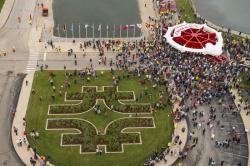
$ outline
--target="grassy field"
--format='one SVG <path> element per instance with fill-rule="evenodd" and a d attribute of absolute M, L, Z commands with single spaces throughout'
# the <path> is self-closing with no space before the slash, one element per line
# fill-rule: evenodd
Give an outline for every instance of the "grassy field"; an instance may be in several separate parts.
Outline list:
<path fill-rule="evenodd" d="M 250 82 L 249 77 L 250 79 L 250 73 L 244 72 L 242 73 L 241 73 L 240 77 L 242 80 L 241 84 L 239 85 L 243 88 L 250 94 Z"/>
<path fill-rule="evenodd" d="M 40 138 L 35 140 L 35 139 L 28 137 L 30 143 L 33 148 L 36 147 L 39 154 L 50 157 L 50 161 L 55 165 L 66 166 L 86 165 L 97 166 L 140 166 L 154 151 L 158 151 L 162 147 L 167 147 L 168 142 L 170 142 L 173 128 L 170 105 L 167 101 L 168 97 L 167 93 L 164 94 L 164 103 L 168 106 L 163 110 L 159 110 L 155 113 L 151 115 L 144 115 L 154 117 L 156 128 L 144 129 L 130 129 L 130 131 L 140 131 L 142 135 L 142 145 L 130 145 L 124 147 L 124 153 L 116 154 L 105 154 L 101 155 L 91 154 L 79 154 L 79 147 L 60 147 L 60 134 L 69 132 L 71 131 L 46 131 L 45 128 L 47 118 L 80 118 L 85 119 L 93 123 L 99 130 L 103 130 L 106 125 L 113 120 L 122 117 L 128 117 L 129 115 L 120 114 L 112 112 L 108 112 L 108 116 L 98 115 L 91 111 L 85 114 L 75 115 L 48 115 L 48 105 L 52 103 L 51 96 L 53 92 L 52 88 L 49 82 L 49 73 L 46 71 L 35 73 L 34 81 L 32 87 L 37 92 L 31 95 L 26 116 L 27 124 L 27 131 L 29 132 L 33 129 L 40 133 Z M 160 86 L 153 90 L 152 84 L 147 80 L 145 85 L 141 85 L 138 78 L 131 75 L 129 79 L 124 78 L 122 77 L 128 74 L 121 71 L 115 71 L 114 75 L 122 78 L 119 83 L 119 90 L 128 91 L 134 91 L 138 98 L 138 103 L 149 103 L 154 104 L 159 102 L 159 95 L 160 91 L 165 91 L 167 87 Z M 78 92 L 81 90 L 81 86 L 112 86 L 112 79 L 113 75 L 108 71 L 104 71 L 103 75 L 98 72 L 97 73 L 98 78 L 93 78 L 88 82 L 77 76 L 71 78 L 71 86 L 66 92 Z M 56 99 L 55 103 L 63 103 L 64 98 L 59 96 L 58 92 L 61 86 L 66 79 L 64 71 L 54 71 L 55 75 L 54 79 L 54 83 L 56 87 Z M 146 87 L 149 95 L 141 95 L 145 90 Z M 39 96 L 42 96 L 43 100 L 39 101 Z M 73 83 L 75 79 L 77 83 Z"/>
<path fill-rule="evenodd" d="M 5 0 L 0 0 L 0 12 L 1 10 Z"/>
<path fill-rule="evenodd" d="M 193 12 L 192 7 L 189 1 L 190 0 L 176 0 L 176 4 L 178 9 L 178 13 L 179 12 L 181 16 L 184 21 L 192 23 L 192 22 L 196 22 L 197 20 Z"/>

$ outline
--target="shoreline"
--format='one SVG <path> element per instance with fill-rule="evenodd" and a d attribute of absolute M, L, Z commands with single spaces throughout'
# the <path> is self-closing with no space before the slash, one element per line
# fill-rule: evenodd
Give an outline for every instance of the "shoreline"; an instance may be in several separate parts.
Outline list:
<path fill-rule="evenodd" d="M 228 32 L 228 28 L 225 28 L 219 25 L 217 25 L 210 21 L 204 18 L 206 24 L 211 27 L 219 31 Z M 232 29 L 231 31 L 230 29 L 230 32 L 231 34 L 239 36 L 239 37 L 250 38 L 250 34 L 243 33 Z M 194 15 L 195 15 L 199 18 L 203 18 L 198 12 L 194 2 L 193 0 L 188 0 L 193 10 Z"/>

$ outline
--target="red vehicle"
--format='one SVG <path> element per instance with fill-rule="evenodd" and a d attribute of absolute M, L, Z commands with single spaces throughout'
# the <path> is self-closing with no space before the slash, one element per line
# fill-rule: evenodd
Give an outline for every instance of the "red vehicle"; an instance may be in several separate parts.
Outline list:
<path fill-rule="evenodd" d="M 48 8 L 42 8 L 42 16 L 47 17 L 48 15 Z"/>

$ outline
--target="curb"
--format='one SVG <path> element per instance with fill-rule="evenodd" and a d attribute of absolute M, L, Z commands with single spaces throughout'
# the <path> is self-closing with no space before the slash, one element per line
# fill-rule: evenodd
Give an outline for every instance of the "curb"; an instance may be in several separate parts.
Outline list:
<path fill-rule="evenodd" d="M 32 73 L 26 75 L 25 79 L 29 81 L 28 86 L 24 85 L 27 84 L 23 81 L 21 85 L 20 96 L 16 107 L 16 111 L 14 115 L 13 120 L 11 131 L 12 146 L 13 146 L 18 156 L 24 164 L 24 165 L 29 166 L 31 166 L 30 159 L 30 157 L 34 158 L 34 154 L 33 147 L 32 147 L 28 150 L 27 151 L 27 146 L 30 145 L 27 136 L 22 133 L 24 131 L 26 131 L 26 125 L 23 125 L 23 119 L 21 118 L 25 117 L 30 96 L 31 88 L 32 88 L 33 78 L 35 73 L 32 72 Z M 40 159 L 40 154 L 37 153 L 38 160 L 36 160 L 36 164 L 39 165 L 41 160 Z M 13 130 L 14 126 L 18 129 L 18 135 L 16 136 Z M 17 140 L 21 140 L 20 139 L 22 140 L 22 146 L 17 145 Z M 50 166 L 54 166 L 50 163 L 46 163 L 49 164 Z M 26 143 L 23 140 L 25 137 Z"/>
<path fill-rule="evenodd" d="M 15 107 L 15 111 L 18 103 L 18 102 L 20 94 L 22 88 L 23 80 L 24 82 L 25 74 L 24 77 L 22 75 L 21 77 L 23 78 L 19 78 L 21 79 L 20 83 L 21 84 L 17 86 L 16 84 L 15 89 L 15 90 L 18 89 L 18 92 L 14 94 L 16 95 L 13 97 L 16 97 L 17 101 L 15 104 L 15 105 L 14 109 Z M 21 158 L 18 154 L 14 146 L 13 142 L 12 140 L 11 146 L 14 153 L 16 153 L 16 155 L 22 164 L 22 165 L 26 165 L 25 164 Z M 10 131 L 12 134 L 12 128 L 14 120 L 15 117 L 13 115 L 11 118 L 11 127 Z M 10 134 L 10 139 L 13 140 L 13 136 L 14 135 Z M 21 86 L 18 88 L 16 87 Z"/>
<path fill-rule="evenodd" d="M 23 96 L 25 92 L 23 91 L 28 91 L 28 95 L 25 95 L 29 97 L 29 93 L 31 89 L 32 83 L 33 80 L 29 80 L 29 86 L 27 87 L 26 86 L 24 81 L 22 82 L 21 87 L 18 103 L 17 103 L 15 115 L 14 114 L 12 126 L 11 133 L 12 144 L 17 154 L 24 164 L 28 166 L 29 164 L 30 166 L 29 159 L 32 155 L 33 157 L 33 150 L 31 149 L 28 151 L 26 150 L 28 143 L 27 137 L 22 135 L 22 131 L 27 127 L 19 124 L 22 123 L 22 118 L 25 117 L 26 111 L 26 109 L 22 107 L 24 107 L 28 106 L 25 104 L 28 104 L 28 101 L 26 101 L 27 103 L 23 103 Z M 22 145 L 21 147 L 18 146 L 16 142 L 17 139 L 22 139 L 22 141 L 24 137 L 25 138 L 27 143 Z M 17 129 L 18 127 L 18 131 L 19 135 L 17 136 L 16 137 L 13 131 L 13 130 L 14 125 Z M 33 78 L 32 75 L 26 75 L 26 76 L 24 79 L 30 78 L 28 77 Z M 25 87 L 29 89 L 24 89 Z M 25 148 L 25 150 L 23 149 L 20 148 Z M 24 117 L 23 115 L 24 113 Z"/>

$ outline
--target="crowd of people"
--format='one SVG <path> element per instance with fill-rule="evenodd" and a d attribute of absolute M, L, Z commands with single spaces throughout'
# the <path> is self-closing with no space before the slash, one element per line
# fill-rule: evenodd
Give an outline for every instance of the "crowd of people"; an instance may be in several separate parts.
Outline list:
<path fill-rule="evenodd" d="M 250 48 L 250 42 L 246 40 L 234 41 L 229 35 L 225 40 L 224 50 L 228 53 L 228 59 L 221 63 L 216 63 L 206 56 L 201 54 L 187 53 L 182 53 L 172 48 L 161 36 L 163 32 L 159 29 L 154 35 L 156 36 L 153 37 L 136 41 L 126 42 L 118 40 L 98 41 L 91 41 L 80 44 L 80 47 L 83 51 L 90 47 L 99 50 L 99 57 L 98 64 L 108 66 L 113 69 L 129 70 L 139 77 L 144 74 L 147 75 L 147 79 L 152 80 L 154 86 L 165 84 L 169 90 L 171 99 L 180 98 L 182 99 L 179 109 L 175 113 L 176 119 L 187 118 L 182 115 L 188 115 L 184 112 L 193 111 L 193 116 L 188 118 L 190 118 L 194 126 L 199 127 L 198 119 L 203 116 L 204 112 L 197 112 L 196 109 L 199 105 L 206 105 L 211 106 L 207 123 L 207 127 L 211 129 L 217 122 L 211 102 L 214 98 L 218 99 L 220 104 L 224 106 L 224 112 L 228 110 L 233 111 L 237 114 L 239 110 L 233 105 L 226 106 L 223 102 L 223 96 L 230 95 L 230 89 L 234 87 L 239 87 L 238 78 L 241 72 L 247 71 L 247 68 L 241 66 L 241 62 L 242 56 L 249 56 Z M 225 147 L 229 147 L 231 142 L 235 141 L 239 143 L 240 139 L 235 131 L 235 135 L 231 138 L 223 140 L 215 140 L 215 148 Z M 165 160 L 163 151 L 157 156 L 155 151 L 145 164 L 146 165 L 150 165 L 161 160 Z M 116 53 L 116 58 L 114 59 L 108 57 L 107 50 Z M 95 70 L 92 59 L 90 59 L 90 70 Z M 210 158 L 208 160 L 209 165 L 215 165 L 216 162 Z M 198 137 L 192 138 L 195 146 L 198 141 Z M 191 104 L 188 106 L 185 105 L 185 100 L 189 100 Z M 204 136 L 207 129 L 203 127 L 202 131 Z M 210 139 L 214 139 L 213 133 Z M 164 23 L 165 29 L 168 25 Z M 221 161 L 222 166 L 225 161 Z M 168 86 L 173 84 L 174 82 L 174 86 Z"/>
<path fill-rule="evenodd" d="M 238 78 L 241 72 L 249 71 L 248 69 L 241 66 L 241 60 L 243 56 L 249 56 L 250 46 L 250 42 L 247 40 L 241 40 L 235 41 L 229 34 L 225 39 L 224 51 L 227 52 L 228 59 L 221 63 L 216 63 L 206 56 L 192 53 L 181 53 L 173 48 L 161 37 L 162 33 L 161 29 L 159 28 L 151 39 L 143 39 L 139 41 L 129 42 L 124 42 L 112 40 L 106 41 L 100 41 L 84 43 L 83 49 L 89 47 L 100 50 L 100 54 L 99 65 L 107 65 L 114 69 L 131 70 L 139 77 L 144 74 L 153 82 L 153 85 L 165 84 L 170 90 L 170 98 L 174 99 L 175 98 L 180 97 L 182 101 L 178 110 L 175 114 L 176 118 L 184 117 L 186 111 L 193 111 L 193 116 L 188 118 L 190 118 L 194 126 L 199 127 L 198 118 L 203 116 L 204 112 L 197 113 L 196 108 L 200 105 L 207 105 L 212 107 L 208 113 L 210 117 L 206 123 L 209 130 L 215 125 L 219 125 L 216 117 L 215 110 L 211 105 L 211 101 L 216 98 L 224 108 L 224 112 L 234 112 L 236 115 L 240 111 L 233 105 L 227 105 L 223 103 L 223 97 L 226 95 L 230 95 L 230 89 L 238 86 Z M 240 143 L 240 135 L 235 131 L 233 137 L 223 140 L 215 140 L 215 148 L 225 147 L 229 147 L 231 142 Z M 154 152 L 145 165 L 152 165 L 162 159 L 168 161 L 163 157 L 164 151 L 162 151 L 159 156 L 155 155 L 159 153 Z M 110 51 L 117 52 L 115 59 L 109 59 L 104 51 Z M 215 165 L 216 161 L 211 158 L 208 158 L 208 165 Z M 195 145 L 198 141 L 198 137 L 191 137 Z M 189 100 L 191 104 L 188 106 L 185 105 L 185 100 Z M 204 136 L 206 132 L 206 127 L 201 130 Z M 223 166 L 224 161 L 217 161 Z M 214 139 L 214 134 L 212 134 L 210 139 Z M 169 24 L 164 23 L 165 29 Z M 174 86 L 167 86 L 174 82 Z M 245 102 L 249 102 L 246 98 Z M 240 162 L 236 165 L 241 165 Z"/>
<path fill-rule="evenodd" d="M 193 117 L 191 117 L 193 125 L 199 127 L 197 120 L 197 116 L 202 117 L 204 113 L 199 112 L 199 116 L 195 110 L 197 106 L 205 104 L 210 106 L 213 99 L 216 98 L 222 100 L 223 96 L 230 95 L 230 89 L 237 86 L 237 80 L 241 72 L 243 72 L 248 69 L 241 66 L 241 60 L 243 56 L 250 56 L 250 42 L 247 40 L 235 40 L 228 34 L 226 34 L 224 48 L 225 53 L 227 53 L 228 59 L 221 63 L 216 63 L 206 56 L 201 54 L 187 53 L 182 53 L 170 46 L 162 36 L 165 29 L 172 25 L 166 18 L 160 20 L 158 28 L 152 30 L 151 36 L 137 41 L 105 40 L 90 41 L 81 43 L 79 46 L 83 53 L 83 56 L 86 56 L 85 49 L 92 48 L 99 51 L 99 55 L 98 64 L 108 66 L 113 69 L 129 70 L 133 72 L 139 77 L 144 74 L 148 76 L 148 79 L 152 80 L 154 86 L 161 84 L 165 84 L 167 89 L 169 87 L 170 97 L 173 99 L 178 97 L 182 99 L 179 109 L 175 113 L 176 119 L 180 119 L 186 115 L 185 112 L 194 111 Z M 211 106 L 210 117 L 206 123 L 207 123 L 208 128 L 212 128 L 216 120 L 216 116 L 213 112 L 213 108 Z M 231 140 L 226 139 L 221 141 L 215 141 L 215 146 L 218 148 L 224 146 L 228 147 Z M 161 152 L 161 157 L 158 157 L 154 155 L 145 163 L 151 164 L 153 159 L 154 160 L 164 159 Z M 117 54 L 115 59 L 109 58 L 106 52 L 110 51 Z M 92 59 L 89 59 L 90 67 L 88 70 L 95 71 Z M 76 56 L 71 48 L 68 53 L 68 56 L 74 55 L 75 60 Z M 188 108 L 184 103 L 185 100 L 190 100 L 190 105 Z M 213 165 L 214 161 L 209 159 L 209 165 Z M 233 105 L 229 108 L 238 111 Z M 198 142 L 198 138 L 195 138 L 194 143 Z M 206 129 L 204 127 L 202 131 L 205 134 Z M 172 84 L 174 82 L 174 86 L 167 86 Z M 223 105 L 223 100 L 219 102 Z M 74 64 L 77 65 L 77 59 Z M 66 69 L 66 65 L 64 65 L 64 69 Z M 213 139 L 213 135 L 210 137 Z"/>
<path fill-rule="evenodd" d="M 215 125 L 220 125 L 216 119 L 215 108 L 210 104 L 214 98 L 218 99 L 220 104 L 224 107 L 223 112 L 235 110 L 236 114 L 239 110 L 233 105 L 224 105 L 222 98 L 226 95 L 230 95 L 230 89 L 236 87 L 240 89 L 237 81 L 240 73 L 249 70 L 241 65 L 242 56 L 250 56 L 250 41 L 246 40 L 235 40 L 227 33 L 225 37 L 224 50 L 228 57 L 228 59 L 221 63 L 216 63 L 206 56 L 201 54 L 187 53 L 183 53 L 171 47 L 162 36 L 167 28 L 173 24 L 172 15 L 167 19 L 165 18 L 158 20 L 158 28 L 152 29 L 150 37 L 139 40 L 132 41 L 110 40 L 102 40 L 83 42 L 79 46 L 82 51 L 83 56 L 87 56 L 85 50 L 89 48 L 99 51 L 99 55 L 98 64 L 110 67 L 111 71 L 115 69 L 124 70 L 129 70 L 139 77 L 146 75 L 148 80 L 152 81 L 154 86 L 165 85 L 169 92 L 170 98 L 174 100 L 181 97 L 181 102 L 178 109 L 174 114 L 176 120 L 181 120 L 182 118 L 190 118 L 194 127 L 201 127 L 197 120 L 203 117 L 204 112 L 197 112 L 196 109 L 199 105 L 210 105 L 209 118 L 206 122 L 206 127 L 201 128 L 202 135 L 205 135 L 207 129 L 211 129 Z M 172 153 L 171 151 L 162 149 L 161 152 L 154 152 L 143 165 L 153 165 L 161 160 L 168 161 L 165 157 L 166 153 Z M 231 142 L 235 142 L 240 143 L 240 138 L 236 131 L 232 138 L 219 140 L 214 140 L 216 148 L 229 147 Z M 189 133 L 189 139 L 193 141 L 193 149 L 198 141 L 198 137 L 192 137 L 193 133 Z M 93 59 L 89 59 L 90 67 L 83 70 L 95 71 Z M 78 65 L 76 55 L 71 48 L 68 52 L 68 56 L 74 55 L 76 67 Z M 115 59 L 110 58 L 107 53 L 109 51 L 116 53 Z M 216 161 L 208 157 L 208 165 L 215 165 Z M 53 48 L 53 42 L 49 40 L 48 44 Z M 192 116 L 188 117 L 187 112 L 192 112 Z M 188 106 L 185 104 L 187 100 L 191 103 Z M 220 161 L 221 166 L 223 166 L 224 161 Z M 210 139 L 214 139 L 213 134 Z M 249 100 L 244 99 L 246 103 Z M 182 151 L 181 154 L 187 154 Z M 67 68 L 65 63 L 64 69 Z"/>

